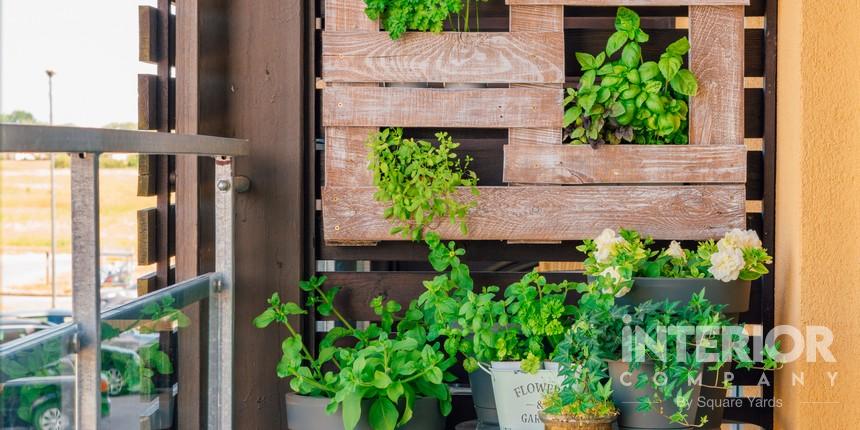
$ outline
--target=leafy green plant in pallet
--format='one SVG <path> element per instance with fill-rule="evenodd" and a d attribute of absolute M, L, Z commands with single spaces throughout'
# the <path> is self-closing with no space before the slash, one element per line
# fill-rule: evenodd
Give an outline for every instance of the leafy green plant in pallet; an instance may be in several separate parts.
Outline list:
<path fill-rule="evenodd" d="M 412 30 L 419 31 L 442 32 L 446 20 L 451 28 L 460 31 L 470 32 L 470 16 L 473 10 L 475 12 L 476 24 L 479 19 L 478 10 L 479 2 L 488 0 L 365 0 L 366 7 L 365 12 L 368 18 L 374 20 L 380 20 L 392 39 L 399 39 L 405 31 Z"/>
<path fill-rule="evenodd" d="M 391 234 L 401 233 L 404 237 L 420 241 L 425 230 L 434 228 L 447 217 L 452 224 L 458 224 L 463 234 L 467 232 L 466 220 L 469 210 L 477 204 L 473 201 L 464 202 L 457 194 L 457 187 L 470 187 L 473 195 L 478 195 L 476 173 L 467 169 L 472 159 L 468 156 L 461 160 L 453 151 L 460 146 L 444 132 L 436 133 L 437 145 L 421 140 L 403 138 L 403 130 L 399 128 L 386 128 L 369 136 L 369 168 L 373 173 L 374 184 L 377 188 L 375 199 L 390 205 L 385 209 L 384 217 L 399 223 L 391 229 Z"/>
<path fill-rule="evenodd" d="M 616 30 L 608 40 L 605 50 L 595 56 L 587 53 L 577 52 L 576 57 L 583 71 L 578 88 L 568 88 L 564 103 L 564 140 L 574 144 L 617 144 L 624 142 L 643 144 L 688 144 L 688 98 L 697 94 L 698 84 L 692 72 L 682 67 L 684 56 L 690 49 L 687 37 L 679 39 L 668 46 L 658 61 L 643 61 L 640 43 L 648 42 L 649 36 L 640 27 L 640 18 L 634 11 L 620 6 L 615 21 Z M 609 60 L 619 52 L 619 56 L 614 61 Z"/>

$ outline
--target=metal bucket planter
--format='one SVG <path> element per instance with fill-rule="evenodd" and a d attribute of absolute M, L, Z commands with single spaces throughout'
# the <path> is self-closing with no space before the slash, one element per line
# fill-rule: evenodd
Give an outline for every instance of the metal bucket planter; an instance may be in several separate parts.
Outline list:
<path fill-rule="evenodd" d="M 288 430 L 343 429 L 342 408 L 338 408 L 337 412 L 330 415 L 326 413 L 325 408 L 329 402 L 330 398 L 304 396 L 289 392 L 286 396 Z M 445 418 L 440 414 L 438 402 L 435 398 L 425 398 L 417 398 L 413 407 L 413 418 L 400 429 L 409 430 L 443 430 L 445 425 Z M 372 401 L 365 400 L 362 405 L 362 416 L 354 430 L 372 430 L 367 420 Z"/>
<path fill-rule="evenodd" d="M 519 362 L 492 362 L 489 368 L 481 365 L 482 369 L 491 375 L 499 426 L 500 430 L 544 430 L 544 425 L 540 418 L 539 413 L 542 408 L 542 400 L 545 395 L 558 389 L 561 379 L 558 374 L 558 363 L 545 362 L 543 368 L 532 374 L 522 371 Z"/>
<path fill-rule="evenodd" d="M 608 361 L 609 373 L 613 390 L 612 399 L 621 414 L 618 420 L 619 428 L 624 429 L 649 429 L 653 430 L 676 429 L 684 429 L 689 427 L 675 423 L 671 423 L 667 417 L 677 412 L 678 408 L 671 402 L 667 401 L 663 402 L 663 415 L 656 411 L 654 406 L 650 412 L 637 412 L 638 399 L 644 396 L 652 397 L 654 391 L 650 384 L 640 389 L 635 388 L 634 384 L 638 379 L 640 373 L 645 373 L 650 382 L 654 376 L 654 368 L 652 363 L 641 363 L 641 367 L 622 379 L 622 375 L 629 370 L 627 362 L 619 361 Z M 700 385 L 688 387 L 694 389 L 690 400 L 691 404 L 687 412 L 688 416 L 687 421 L 693 423 L 697 415 L 697 400 L 700 395 Z"/>
<path fill-rule="evenodd" d="M 474 406 L 478 423 L 477 430 L 483 430 L 498 429 L 499 424 L 493 388 L 493 382 L 490 373 L 480 369 L 469 374 L 469 379 Z"/>
<path fill-rule="evenodd" d="M 540 411 L 540 417 L 544 423 L 546 430 L 613 430 L 613 424 L 618 417 L 618 413 L 606 417 L 586 419 L 579 419 L 562 415 L 550 415 Z"/>

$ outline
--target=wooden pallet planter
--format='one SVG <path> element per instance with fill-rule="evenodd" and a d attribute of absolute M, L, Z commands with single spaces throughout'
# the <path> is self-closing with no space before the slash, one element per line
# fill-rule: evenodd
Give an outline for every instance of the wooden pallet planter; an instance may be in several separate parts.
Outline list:
<path fill-rule="evenodd" d="M 326 0 L 322 50 L 323 88 L 322 123 L 325 128 L 325 184 L 322 195 L 324 241 L 334 245 L 361 245 L 403 238 L 389 235 L 391 224 L 382 217 L 384 206 L 373 199 L 372 175 L 367 169 L 366 138 L 381 127 L 474 128 L 508 128 L 508 141 L 504 149 L 503 181 L 512 186 L 479 188 L 478 206 L 469 214 L 469 236 L 464 236 L 454 227 L 442 222 L 438 230 L 445 239 L 500 240 L 521 243 L 578 240 L 594 236 L 604 228 L 630 227 L 659 239 L 703 239 L 718 236 L 732 228 L 745 228 L 746 151 L 743 136 L 744 0 L 506 0 L 510 8 L 510 31 L 486 33 L 407 33 L 395 42 L 363 13 L 363 0 Z M 564 5 L 593 6 L 689 6 L 690 68 L 699 79 L 699 93 L 690 103 L 690 145 L 681 146 L 620 145 L 598 147 L 561 145 L 563 84 L 565 80 Z M 492 88 L 412 88 L 383 86 L 387 83 L 490 83 Z"/>

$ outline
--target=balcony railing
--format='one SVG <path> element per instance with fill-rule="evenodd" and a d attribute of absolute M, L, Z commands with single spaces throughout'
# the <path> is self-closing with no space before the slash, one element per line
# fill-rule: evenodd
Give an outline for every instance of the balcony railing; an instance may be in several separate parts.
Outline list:
<path fill-rule="evenodd" d="M 169 297 L 174 307 L 182 307 L 208 297 L 209 301 L 208 366 L 208 429 L 232 429 L 232 366 L 234 282 L 233 268 L 234 254 L 234 210 L 233 157 L 247 154 L 250 146 L 246 140 L 204 136 L 117 130 L 0 124 L 0 152 L 69 153 L 71 158 L 72 244 L 72 283 L 73 321 L 0 345 L 0 370 L 9 363 L 25 360 L 35 349 L 53 344 L 59 345 L 60 349 L 76 352 L 74 403 L 76 429 L 99 429 L 101 413 L 101 325 L 103 321 L 140 320 L 144 309 Z M 214 211 L 216 252 L 215 271 L 148 294 L 128 303 L 104 312 L 100 310 L 99 200 L 98 157 L 104 153 L 133 153 L 168 155 L 185 154 L 215 157 L 216 190 Z M 0 371 L 0 384 L 8 383 L 5 372 Z"/>

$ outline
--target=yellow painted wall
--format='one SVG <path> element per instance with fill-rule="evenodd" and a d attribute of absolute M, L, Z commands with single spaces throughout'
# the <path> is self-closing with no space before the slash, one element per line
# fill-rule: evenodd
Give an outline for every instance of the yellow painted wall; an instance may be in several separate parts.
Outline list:
<path fill-rule="evenodd" d="M 778 43 L 778 88 L 776 264 L 776 323 L 799 326 L 824 325 L 833 329 L 835 339 L 832 347 L 837 363 L 795 363 L 780 371 L 777 378 L 777 397 L 784 402 L 776 411 L 777 429 L 847 429 L 860 428 L 860 326 L 860 0 L 781 0 L 779 4 Z M 792 372 L 805 372 L 805 386 L 792 386 Z M 835 386 L 830 387 L 827 371 L 838 372 Z"/>

